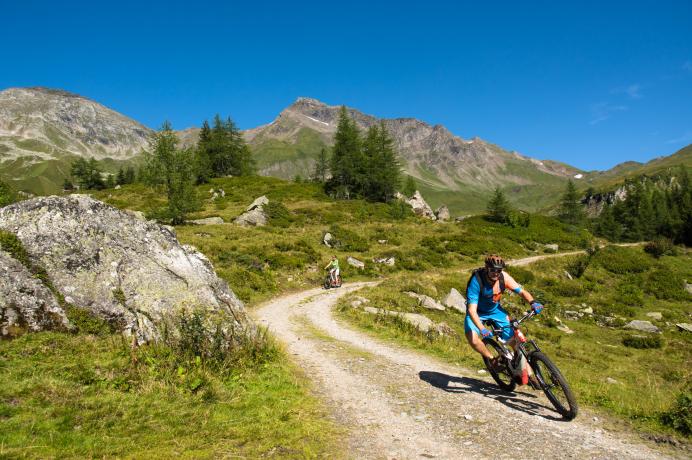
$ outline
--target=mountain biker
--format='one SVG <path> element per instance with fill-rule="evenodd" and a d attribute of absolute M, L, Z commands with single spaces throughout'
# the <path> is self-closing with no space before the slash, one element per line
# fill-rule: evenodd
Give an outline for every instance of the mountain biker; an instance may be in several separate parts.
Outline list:
<path fill-rule="evenodd" d="M 323 269 L 329 269 L 330 280 L 332 284 L 335 284 L 337 280 L 340 273 L 339 263 L 336 255 L 332 255 L 330 262 Z"/>
<path fill-rule="evenodd" d="M 529 303 L 535 313 L 540 313 L 544 306 L 534 300 L 533 296 L 520 285 L 507 273 L 503 273 L 505 262 L 499 255 L 491 254 L 485 260 L 485 266 L 474 271 L 468 283 L 466 292 L 467 300 L 467 314 L 465 320 L 465 332 L 467 340 L 473 349 L 486 358 L 493 360 L 494 356 L 487 348 L 482 339 L 493 335 L 492 331 L 488 330 L 483 324 L 484 320 L 492 319 L 498 328 L 502 328 L 501 339 L 508 342 L 514 337 L 508 313 L 502 308 L 500 301 L 504 290 L 509 289 L 518 294 Z"/>

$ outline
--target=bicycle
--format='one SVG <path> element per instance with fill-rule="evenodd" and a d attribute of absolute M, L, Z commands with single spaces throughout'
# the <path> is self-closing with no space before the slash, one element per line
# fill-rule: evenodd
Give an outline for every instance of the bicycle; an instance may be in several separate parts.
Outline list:
<path fill-rule="evenodd" d="M 332 278 L 331 274 L 327 274 L 327 275 L 324 281 L 324 289 L 337 288 L 341 287 L 342 283 L 342 280 L 340 275 L 338 275 L 333 278 Z"/>
<path fill-rule="evenodd" d="M 519 327 L 522 322 L 533 317 L 536 313 L 530 310 L 519 320 L 513 319 L 509 322 L 514 331 L 514 339 L 516 343 L 516 353 L 507 347 L 502 339 L 496 339 L 502 332 L 502 328 L 495 328 L 496 325 L 491 319 L 483 323 L 493 332 L 494 336 L 484 338 L 483 341 L 494 356 L 494 365 L 489 358 L 484 358 L 486 368 L 501 389 L 510 392 L 514 390 L 518 383 L 524 384 L 529 383 L 534 389 L 542 390 L 558 412 L 567 420 L 573 420 L 579 411 L 576 399 L 563 375 L 558 368 L 537 345 L 534 340 L 527 340 Z M 528 374 L 523 372 L 522 357 L 533 371 L 536 381 L 527 380 Z M 523 380 L 518 382 L 523 376 Z"/>

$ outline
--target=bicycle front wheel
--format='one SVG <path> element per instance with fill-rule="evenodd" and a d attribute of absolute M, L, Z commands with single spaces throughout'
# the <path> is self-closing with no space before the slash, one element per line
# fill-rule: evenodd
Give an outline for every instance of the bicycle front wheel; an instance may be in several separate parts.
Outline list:
<path fill-rule="evenodd" d="M 546 355 L 541 352 L 536 352 L 531 354 L 529 362 L 544 392 L 555 408 L 565 419 L 570 420 L 574 419 L 578 412 L 578 407 L 576 399 L 569 386 L 566 380 L 557 367 Z"/>

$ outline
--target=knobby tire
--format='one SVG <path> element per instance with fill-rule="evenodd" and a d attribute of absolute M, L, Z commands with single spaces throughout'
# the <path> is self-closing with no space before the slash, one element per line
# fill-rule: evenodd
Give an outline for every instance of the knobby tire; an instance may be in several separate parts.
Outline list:
<path fill-rule="evenodd" d="M 540 381 L 542 389 L 555 408 L 565 419 L 570 420 L 574 419 L 578 412 L 578 407 L 576 399 L 569 386 L 566 380 L 557 367 L 546 355 L 541 352 L 535 352 L 530 355 L 529 361 L 534 372 Z"/>

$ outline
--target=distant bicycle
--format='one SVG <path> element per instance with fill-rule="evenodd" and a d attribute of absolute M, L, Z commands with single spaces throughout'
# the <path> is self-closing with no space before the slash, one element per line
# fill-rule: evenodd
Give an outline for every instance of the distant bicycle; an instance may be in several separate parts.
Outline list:
<path fill-rule="evenodd" d="M 342 280 L 340 275 L 335 275 L 337 276 L 333 277 L 329 274 L 328 273 L 324 281 L 324 288 L 327 289 L 333 288 L 337 288 L 341 287 L 342 283 Z"/>
<path fill-rule="evenodd" d="M 558 368 L 540 349 L 534 340 L 527 340 L 519 327 L 522 322 L 533 317 L 535 313 L 531 310 L 518 320 L 512 318 L 510 322 L 514 332 L 514 339 L 517 343 L 516 353 L 501 340 L 495 338 L 502 332 L 502 328 L 496 328 L 495 323 L 491 320 L 485 322 L 486 326 L 495 334 L 482 340 L 495 356 L 492 360 L 484 357 L 485 366 L 502 390 L 510 392 L 514 390 L 517 384 L 530 384 L 534 389 L 542 390 L 558 412 L 567 420 L 571 420 L 575 418 L 578 412 L 576 399 L 563 375 Z M 533 371 L 534 379 L 528 378 L 528 370 L 523 362 L 528 364 Z"/>

